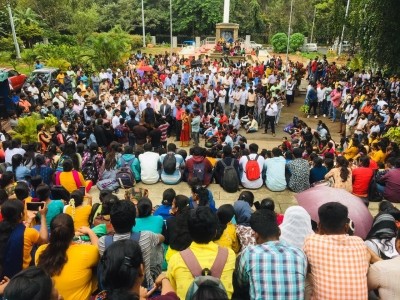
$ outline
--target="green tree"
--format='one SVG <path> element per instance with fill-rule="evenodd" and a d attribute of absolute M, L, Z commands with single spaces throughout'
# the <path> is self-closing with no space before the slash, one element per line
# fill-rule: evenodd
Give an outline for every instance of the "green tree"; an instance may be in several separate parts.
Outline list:
<path fill-rule="evenodd" d="M 289 41 L 289 46 L 291 51 L 296 51 L 300 49 L 300 48 L 304 43 L 305 38 L 303 34 L 299 33 L 295 33 L 291 35 Z"/>
<path fill-rule="evenodd" d="M 286 51 L 287 49 L 287 40 L 288 38 L 286 34 L 281 32 L 282 33 L 277 33 L 272 37 L 271 41 L 273 48 L 275 52 L 282 53 Z"/>
<path fill-rule="evenodd" d="M 76 35 L 77 40 L 78 44 L 82 44 L 85 40 L 90 34 L 98 29 L 99 19 L 98 6 L 94 5 L 88 9 L 83 8 L 74 13 L 72 17 L 72 21 L 68 28 L 71 32 Z"/>

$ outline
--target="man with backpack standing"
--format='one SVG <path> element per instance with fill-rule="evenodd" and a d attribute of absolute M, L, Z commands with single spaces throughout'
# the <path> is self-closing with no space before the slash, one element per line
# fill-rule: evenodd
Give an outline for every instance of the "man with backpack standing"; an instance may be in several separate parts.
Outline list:
<path fill-rule="evenodd" d="M 223 147 L 223 155 L 222 159 L 217 162 L 214 175 L 216 182 L 220 184 L 220 185 L 225 191 L 233 193 L 238 191 L 240 182 L 239 180 L 240 176 L 239 169 L 239 164 L 238 160 L 232 157 L 232 148 L 227 145 Z"/>
<path fill-rule="evenodd" d="M 251 189 L 256 189 L 260 188 L 263 184 L 261 173 L 264 164 L 265 158 L 257 154 L 258 150 L 258 145 L 252 142 L 249 147 L 250 154 L 246 156 L 242 156 L 239 161 L 240 169 L 242 171 L 241 178 L 241 182 L 244 188 Z"/>
<path fill-rule="evenodd" d="M 198 207 L 189 213 L 188 222 L 188 227 L 189 233 L 193 241 L 187 249 L 173 255 L 170 260 L 168 265 L 167 276 L 170 281 L 172 286 L 177 293 L 180 299 L 186 299 L 186 295 L 190 298 L 201 285 L 203 281 L 209 280 L 213 283 L 212 288 L 219 289 L 222 294 L 225 292 L 230 300 L 233 291 L 232 280 L 232 276 L 235 265 L 236 254 L 231 249 L 220 247 L 213 242 L 217 229 L 218 220 L 215 214 L 213 214 L 209 207 Z M 210 276 L 202 276 L 202 273 L 208 274 Z"/>
<path fill-rule="evenodd" d="M 173 142 L 167 145 L 167 153 L 161 155 L 159 161 L 162 167 L 161 175 L 161 179 L 163 183 L 172 185 L 177 184 L 180 182 L 182 175 L 182 171 L 185 166 L 185 162 L 183 158 L 180 154 L 176 154 L 176 146 Z"/>

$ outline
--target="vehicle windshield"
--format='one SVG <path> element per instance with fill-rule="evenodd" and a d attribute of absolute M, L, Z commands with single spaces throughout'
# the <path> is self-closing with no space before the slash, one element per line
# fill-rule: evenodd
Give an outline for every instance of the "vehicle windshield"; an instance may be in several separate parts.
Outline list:
<path fill-rule="evenodd" d="M 35 83 L 39 81 L 41 83 L 45 83 L 43 82 L 49 83 L 50 73 L 32 72 L 27 80 L 30 84 L 30 82 L 35 82 Z"/>

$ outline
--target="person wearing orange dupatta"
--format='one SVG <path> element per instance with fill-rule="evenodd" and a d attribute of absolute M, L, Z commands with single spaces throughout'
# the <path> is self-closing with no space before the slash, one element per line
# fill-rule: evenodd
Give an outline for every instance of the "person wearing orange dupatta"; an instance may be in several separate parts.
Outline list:
<path fill-rule="evenodd" d="M 190 135 L 191 130 L 190 127 L 191 120 L 190 116 L 190 112 L 187 108 L 182 114 L 182 128 L 180 136 L 181 146 L 182 147 L 189 147 Z"/>

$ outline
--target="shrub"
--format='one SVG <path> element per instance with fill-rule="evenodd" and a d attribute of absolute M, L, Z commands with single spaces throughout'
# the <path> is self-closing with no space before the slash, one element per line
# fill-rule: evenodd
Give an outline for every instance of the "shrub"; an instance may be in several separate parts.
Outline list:
<path fill-rule="evenodd" d="M 42 123 L 43 125 L 44 121 L 38 113 L 32 113 L 32 115 L 19 118 L 18 123 L 14 131 L 9 132 L 13 139 L 17 138 L 21 140 L 23 144 L 27 144 L 35 142 L 37 142 L 38 138 L 37 137 L 37 125 Z"/>
<path fill-rule="evenodd" d="M 284 33 L 277 33 L 272 37 L 271 41 L 273 48 L 275 52 L 282 53 L 286 51 L 287 47 L 287 35 Z"/>
<path fill-rule="evenodd" d="M 290 36 L 289 46 L 291 51 L 296 51 L 304 44 L 304 40 L 305 38 L 303 34 L 299 33 L 295 33 Z"/>
<path fill-rule="evenodd" d="M 133 50 L 138 49 L 143 47 L 143 39 L 141 35 L 131 35 L 131 49 Z"/>

